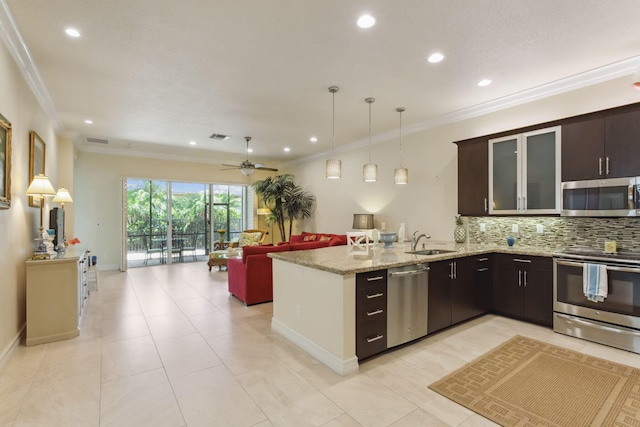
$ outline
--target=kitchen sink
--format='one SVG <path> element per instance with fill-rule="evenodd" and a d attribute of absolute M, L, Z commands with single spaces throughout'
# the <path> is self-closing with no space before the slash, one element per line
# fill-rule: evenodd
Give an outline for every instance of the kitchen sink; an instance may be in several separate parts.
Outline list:
<path fill-rule="evenodd" d="M 437 255 L 455 252 L 457 251 L 452 250 L 432 249 L 423 249 L 425 250 L 420 250 L 405 252 L 409 254 L 424 255 Z"/>

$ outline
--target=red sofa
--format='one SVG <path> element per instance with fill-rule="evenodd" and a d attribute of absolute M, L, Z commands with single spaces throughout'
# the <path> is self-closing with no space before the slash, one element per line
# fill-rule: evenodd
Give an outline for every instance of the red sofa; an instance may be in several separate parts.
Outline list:
<path fill-rule="evenodd" d="M 314 233 L 302 233 L 304 234 L 291 236 L 290 242 L 285 242 L 275 246 L 271 245 L 249 246 L 244 246 L 242 259 L 229 259 L 227 264 L 228 276 L 228 288 L 230 293 L 248 305 L 273 301 L 272 259 L 266 255 L 270 252 L 284 252 L 294 250 L 306 250 L 339 245 L 346 245 L 346 236 Z M 321 239 L 317 236 L 330 236 L 330 238 Z M 316 236 L 315 238 L 309 237 L 305 240 L 306 236 Z"/>

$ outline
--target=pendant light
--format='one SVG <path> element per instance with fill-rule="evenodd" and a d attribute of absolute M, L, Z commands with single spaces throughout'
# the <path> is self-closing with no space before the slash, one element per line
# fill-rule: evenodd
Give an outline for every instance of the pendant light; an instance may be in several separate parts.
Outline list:
<path fill-rule="evenodd" d="M 366 182 L 373 182 L 377 181 L 378 173 L 377 168 L 377 164 L 372 163 L 371 158 L 371 104 L 376 100 L 373 98 L 366 98 L 365 102 L 369 104 L 369 163 L 363 166 L 363 180 Z"/>
<path fill-rule="evenodd" d="M 326 178 L 331 179 L 341 179 L 341 160 L 335 158 L 335 93 L 339 91 L 339 87 L 335 86 L 331 86 L 328 90 L 332 95 L 332 104 L 333 108 L 332 113 L 332 123 L 333 145 L 333 151 L 332 158 L 326 161 Z"/>
<path fill-rule="evenodd" d="M 400 168 L 394 169 L 394 178 L 395 184 L 403 185 L 408 183 L 408 169 L 403 167 L 402 162 L 402 114 L 406 109 L 403 107 L 398 107 L 395 111 L 399 113 L 400 118 L 399 129 L 400 129 L 399 134 L 400 158 Z"/>

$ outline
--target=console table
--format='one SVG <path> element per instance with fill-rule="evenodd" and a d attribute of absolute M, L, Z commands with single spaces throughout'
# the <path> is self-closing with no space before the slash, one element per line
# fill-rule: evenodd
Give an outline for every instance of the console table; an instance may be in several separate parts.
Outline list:
<path fill-rule="evenodd" d="M 67 251 L 47 260 L 26 260 L 26 302 L 27 314 L 26 341 L 27 346 L 73 338 L 79 335 L 79 327 L 85 302 L 88 297 L 87 272 L 89 266 L 87 249 L 70 247 Z"/>

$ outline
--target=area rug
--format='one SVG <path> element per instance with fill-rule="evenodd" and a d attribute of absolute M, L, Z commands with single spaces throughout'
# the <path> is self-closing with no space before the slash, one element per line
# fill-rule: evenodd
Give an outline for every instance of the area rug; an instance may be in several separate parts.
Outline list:
<path fill-rule="evenodd" d="M 517 336 L 429 386 L 434 391 L 503 426 L 556 426 L 560 427 L 607 426 L 640 426 L 640 370 L 521 336 Z"/>

